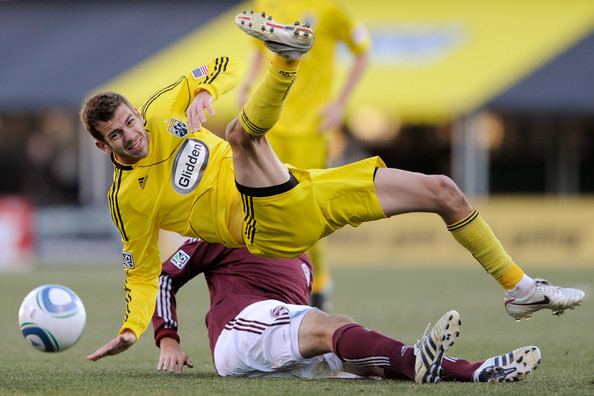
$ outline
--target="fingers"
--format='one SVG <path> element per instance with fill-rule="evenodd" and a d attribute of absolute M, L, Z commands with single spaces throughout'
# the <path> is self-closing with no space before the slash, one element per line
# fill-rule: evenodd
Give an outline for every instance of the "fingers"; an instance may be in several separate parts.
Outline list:
<path fill-rule="evenodd" d="M 190 130 L 191 131 L 197 131 L 201 130 L 202 125 L 201 124 L 200 118 L 198 113 L 199 113 L 194 104 L 192 104 L 188 109 L 186 113 L 187 118 Z"/>
<path fill-rule="evenodd" d="M 179 374 L 183 373 L 184 366 L 188 366 L 190 368 L 194 368 L 193 363 L 190 357 L 185 353 L 181 353 L 177 354 L 161 356 L 156 370 L 161 371 L 175 373 Z"/>
<path fill-rule="evenodd" d="M 102 353 L 100 353 L 100 350 L 97 350 L 97 351 L 87 356 L 86 359 L 92 361 L 96 361 L 104 357 L 106 355 Z"/>
<path fill-rule="evenodd" d="M 215 115 L 214 109 L 212 105 L 212 102 L 206 102 L 206 106 L 205 106 L 208 112 L 211 117 L 214 117 Z"/>
<path fill-rule="evenodd" d="M 109 355 L 114 355 L 122 352 L 126 350 L 136 342 L 136 336 L 130 331 L 126 331 L 120 335 L 110 341 L 106 344 L 98 349 L 93 353 L 87 356 L 87 360 L 96 361 L 105 357 Z"/>
<path fill-rule="evenodd" d="M 199 131 L 207 120 L 206 111 L 213 118 L 215 114 L 213 106 L 212 97 L 210 94 L 205 94 L 203 95 L 197 96 L 188 108 L 186 114 L 188 121 L 189 126 L 191 131 Z"/>

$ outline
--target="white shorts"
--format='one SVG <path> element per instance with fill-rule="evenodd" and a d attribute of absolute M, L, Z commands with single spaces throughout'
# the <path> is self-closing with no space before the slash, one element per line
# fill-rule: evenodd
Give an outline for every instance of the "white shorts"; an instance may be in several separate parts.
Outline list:
<path fill-rule="evenodd" d="M 214 361 L 216 370 L 220 376 L 250 377 L 276 377 L 285 378 L 289 377 L 308 378 L 361 378 L 356 375 L 342 371 L 342 362 L 334 353 L 328 353 L 311 358 L 303 358 L 299 352 L 298 337 L 298 331 L 304 315 L 313 308 L 309 306 L 288 304 L 275 300 L 265 300 L 250 305 L 244 309 L 232 320 L 227 324 L 217 340 L 214 351 Z"/>

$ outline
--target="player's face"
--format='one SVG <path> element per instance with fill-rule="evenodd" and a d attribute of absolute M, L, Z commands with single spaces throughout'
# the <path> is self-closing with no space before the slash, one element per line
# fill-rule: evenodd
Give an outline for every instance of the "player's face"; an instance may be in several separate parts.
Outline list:
<path fill-rule="evenodd" d="M 100 122 L 97 127 L 104 138 L 104 142 L 96 142 L 97 147 L 109 154 L 113 152 L 115 159 L 124 164 L 131 164 L 135 163 L 148 155 L 149 147 L 149 138 L 147 133 L 144 129 L 144 124 L 140 115 L 136 109 L 132 109 L 125 104 L 121 104 L 116 110 L 112 119 L 106 122 Z"/>

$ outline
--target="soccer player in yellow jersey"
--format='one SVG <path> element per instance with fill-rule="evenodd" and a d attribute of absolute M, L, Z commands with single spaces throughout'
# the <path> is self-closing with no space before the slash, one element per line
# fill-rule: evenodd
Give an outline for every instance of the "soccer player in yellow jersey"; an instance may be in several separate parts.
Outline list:
<path fill-rule="evenodd" d="M 347 101 L 367 66 L 370 41 L 364 27 L 356 22 L 341 3 L 335 0 L 256 0 L 254 9 L 265 10 L 279 20 L 288 21 L 301 21 L 311 26 L 315 31 L 315 45 L 301 61 L 298 78 L 291 89 L 291 94 L 286 98 L 283 111 L 275 125 L 270 129 L 266 136 L 281 161 L 302 169 L 315 169 L 327 167 L 330 132 L 339 127 L 342 121 Z M 325 258 L 325 241 L 321 240 L 307 251 L 312 260 L 314 271 L 314 281 L 311 297 L 311 304 L 323 310 L 331 288 L 331 274 Z M 239 89 L 239 100 L 241 105 L 245 104 L 252 85 L 261 72 L 267 60 L 272 53 L 268 51 L 260 40 L 254 40 L 257 45 L 247 75 Z M 345 79 L 334 97 L 333 84 L 335 79 L 337 46 L 344 43 L 354 58 Z"/>
<path fill-rule="evenodd" d="M 159 91 L 138 111 L 123 96 L 112 92 L 98 93 L 87 100 L 81 111 L 82 123 L 95 139 L 97 147 L 111 156 L 115 168 L 113 184 L 108 193 L 112 218 L 122 236 L 125 273 L 126 315 L 118 336 L 86 358 L 95 360 L 127 350 L 148 327 L 155 307 L 161 263 L 158 250 L 158 233 L 161 228 L 232 247 L 245 245 L 252 254 L 274 257 L 297 257 L 321 238 L 344 226 L 411 212 L 432 212 L 441 217 L 456 240 L 466 248 L 506 291 L 505 306 L 508 313 L 516 319 L 524 318 L 541 309 L 547 308 L 558 314 L 579 304 L 585 295 L 581 290 L 551 286 L 546 281 L 530 278 L 509 257 L 489 227 L 450 178 L 445 176 L 427 175 L 388 168 L 376 157 L 333 169 L 302 170 L 280 162 L 264 136 L 280 116 L 284 99 L 296 77 L 300 57 L 313 46 L 313 31 L 308 27 L 280 24 L 258 13 L 246 13 L 236 16 L 236 23 L 243 31 L 260 39 L 278 56 L 273 58 L 266 75 L 238 116 L 226 127 L 226 142 L 202 127 L 206 111 L 213 115 L 212 101 L 236 84 L 238 72 L 234 60 L 223 57 L 201 66 Z"/>

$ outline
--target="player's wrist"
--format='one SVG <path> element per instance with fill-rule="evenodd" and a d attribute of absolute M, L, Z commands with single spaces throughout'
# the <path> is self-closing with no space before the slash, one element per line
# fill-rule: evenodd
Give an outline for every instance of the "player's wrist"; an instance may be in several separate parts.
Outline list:
<path fill-rule="evenodd" d="M 178 351 L 180 350 L 180 346 L 178 340 L 174 338 L 168 337 L 162 337 L 160 341 L 159 346 L 161 350 L 173 350 Z"/>

